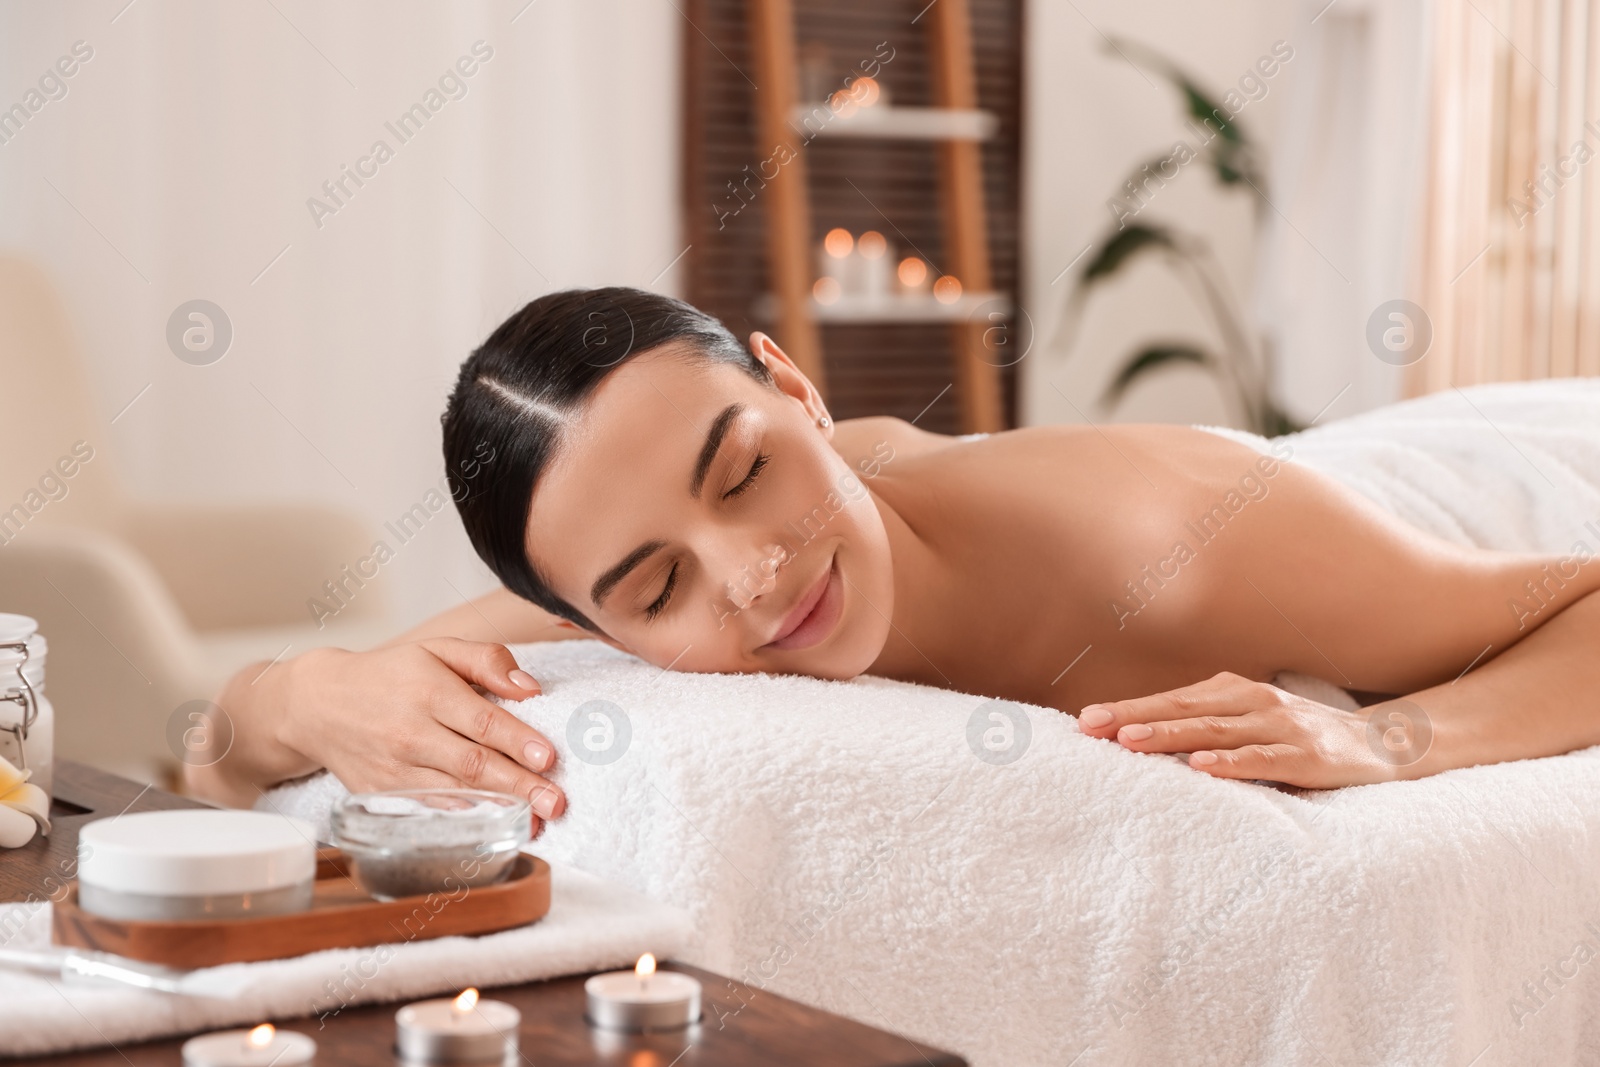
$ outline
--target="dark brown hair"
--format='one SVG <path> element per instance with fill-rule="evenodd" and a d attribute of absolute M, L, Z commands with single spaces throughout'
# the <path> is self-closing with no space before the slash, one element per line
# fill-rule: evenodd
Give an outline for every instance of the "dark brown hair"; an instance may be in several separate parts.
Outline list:
<path fill-rule="evenodd" d="M 598 627 L 583 613 L 556 594 L 525 553 L 524 543 L 534 489 L 560 443 L 564 427 L 611 372 L 638 354 L 669 344 L 677 345 L 687 357 L 737 365 L 762 384 L 774 384 L 770 373 L 719 320 L 679 300 L 632 287 L 561 290 L 533 300 L 507 319 L 464 362 L 442 418 L 444 459 L 458 511 L 473 547 L 508 590 L 551 613 L 598 633 Z M 494 458 L 492 476 L 470 481 L 462 472 L 478 470 L 486 445 Z"/>

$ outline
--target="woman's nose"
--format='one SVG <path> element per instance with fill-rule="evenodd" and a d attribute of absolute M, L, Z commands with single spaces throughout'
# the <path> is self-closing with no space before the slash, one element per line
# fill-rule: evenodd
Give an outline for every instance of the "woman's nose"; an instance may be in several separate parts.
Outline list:
<path fill-rule="evenodd" d="M 753 546 L 747 543 L 734 549 L 729 558 L 729 576 L 725 582 L 729 598 L 745 607 L 777 588 L 779 570 L 789 557 L 788 549 L 778 543 L 765 543 Z"/>

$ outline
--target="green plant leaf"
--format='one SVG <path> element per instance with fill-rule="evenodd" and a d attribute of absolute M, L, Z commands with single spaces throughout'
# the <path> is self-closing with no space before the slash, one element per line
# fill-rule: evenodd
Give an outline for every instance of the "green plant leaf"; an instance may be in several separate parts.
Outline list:
<path fill-rule="evenodd" d="M 1122 369 L 1108 386 L 1101 400 L 1103 405 L 1110 406 L 1119 402 L 1129 387 L 1141 376 L 1157 368 L 1174 363 L 1188 363 L 1211 369 L 1215 367 L 1215 360 L 1209 353 L 1195 346 L 1179 342 L 1148 345 L 1137 352 Z"/>
<path fill-rule="evenodd" d="M 1188 78 L 1174 69 L 1169 75 L 1184 95 L 1190 116 L 1200 123 L 1211 122 L 1217 124 L 1219 136 L 1236 145 L 1248 144 L 1248 139 L 1240 125 L 1232 119 L 1222 106 L 1214 102 Z"/>
<path fill-rule="evenodd" d="M 1159 75 L 1179 92 L 1187 115 L 1199 125 L 1208 125 L 1217 132 L 1202 149 L 1221 184 L 1234 186 L 1247 181 L 1258 189 L 1265 189 L 1265 181 L 1254 164 L 1255 146 L 1244 125 L 1171 59 L 1143 44 L 1124 38 L 1118 38 L 1105 41 L 1104 49 L 1143 69 Z"/>
<path fill-rule="evenodd" d="M 1085 269 L 1079 284 L 1081 288 L 1110 276 L 1118 270 L 1133 256 L 1143 250 L 1158 249 L 1177 251 L 1177 245 L 1173 237 L 1165 228 L 1144 224 L 1133 224 L 1119 231 L 1104 244 Z"/>

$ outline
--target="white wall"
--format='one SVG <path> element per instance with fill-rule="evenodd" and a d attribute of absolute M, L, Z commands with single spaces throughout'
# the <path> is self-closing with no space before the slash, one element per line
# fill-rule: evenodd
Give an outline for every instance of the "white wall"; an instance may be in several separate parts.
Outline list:
<path fill-rule="evenodd" d="M 1178 96 L 1164 80 L 1142 73 L 1106 47 L 1106 38 L 1132 38 L 1172 58 L 1219 95 L 1236 84 L 1277 41 L 1290 38 L 1291 6 L 1288 0 L 1220 0 L 1210 3 L 1128 3 L 1115 0 L 1030 0 L 1028 7 L 1024 169 L 1024 257 L 1021 301 L 1035 325 L 1035 346 L 1023 362 L 1021 418 L 1026 423 L 1129 421 L 1231 422 L 1235 419 L 1212 380 L 1199 370 L 1171 369 L 1137 386 L 1113 414 L 1097 406 L 1105 384 L 1137 343 L 1161 338 L 1210 337 L 1209 327 L 1184 288 L 1153 260 L 1129 269 L 1093 300 L 1070 353 L 1057 343 L 1057 329 L 1069 289 L 1093 253 L 1062 274 L 1090 241 L 1097 241 L 1113 218 L 1105 205 L 1132 168 L 1187 138 Z M 1198 160 L 1157 193 L 1138 219 L 1180 227 L 1207 237 L 1242 303 L 1248 308 L 1255 268 L 1254 193 L 1220 189 Z M 1292 59 L 1239 114 L 1239 121 L 1272 153 L 1287 83 L 1295 68 Z"/>
<path fill-rule="evenodd" d="M 16 101 L 79 39 L 95 54 L 0 153 L 0 246 L 34 255 L 56 274 L 78 326 L 112 452 L 137 492 L 160 498 L 316 498 L 356 510 L 376 526 L 413 505 L 441 476 L 436 420 L 461 357 L 520 302 L 561 285 L 627 283 L 678 291 L 679 221 L 679 39 L 687 24 L 665 0 L 503 0 L 493 3 L 279 1 L 224 5 L 172 0 L 0 5 L 0 108 Z M 1211 4 L 1032 0 L 1028 4 L 1022 301 L 1037 339 L 1023 366 L 1023 421 L 1231 421 L 1218 389 L 1200 372 L 1179 369 L 1138 387 L 1113 415 L 1095 406 L 1106 379 L 1135 342 L 1206 330 L 1187 293 L 1152 263 L 1135 270 L 1095 301 L 1070 356 L 1051 344 L 1073 272 L 1061 272 L 1110 219 L 1105 203 L 1132 164 L 1170 146 L 1184 131 L 1173 91 L 1104 49 L 1104 35 L 1134 38 L 1175 57 L 1218 93 L 1233 85 L 1281 38 L 1298 54 L 1240 116 L 1272 156 L 1299 143 L 1301 186 L 1280 191 L 1293 227 L 1343 261 L 1353 231 L 1316 190 L 1330 148 L 1321 125 L 1301 123 L 1282 138 L 1283 107 L 1323 30 L 1369 9 L 1416 8 L 1421 0 L 1342 0 L 1314 26 L 1321 0 L 1225 0 Z M 1304 419 L 1339 379 L 1328 362 L 1358 345 L 1359 318 L 1388 282 L 1329 311 L 1316 282 L 1322 257 L 1288 246 L 1267 279 L 1310 278 L 1291 287 L 1293 351 L 1284 354 L 1286 398 Z M 1252 194 L 1221 191 L 1197 164 L 1160 192 L 1143 217 L 1205 233 L 1245 304 L 1258 286 Z M 448 512 L 383 572 L 404 619 L 417 619 L 491 584 Z M 164 333 L 173 308 L 196 297 L 221 304 L 236 330 L 231 351 L 213 366 L 187 366 L 169 352 Z M 480 39 L 495 53 L 413 141 L 401 145 L 384 129 Z M 319 229 L 305 203 L 383 137 L 396 155 Z M 1394 394 L 1392 369 L 1365 362 L 1362 381 L 1330 415 L 1379 403 Z M 1369 191 L 1385 189 L 1388 153 L 1354 161 L 1340 149 L 1330 157 Z M 1367 246 L 1392 229 L 1392 204 L 1363 227 Z M 1377 69 L 1404 69 L 1405 54 L 1388 51 Z M 1278 223 L 1277 248 L 1302 240 Z M 1286 308 L 1282 284 L 1265 321 Z M 1369 107 L 1393 94 L 1377 84 Z"/>
<path fill-rule="evenodd" d="M 0 151 L 0 247 L 32 254 L 54 273 L 75 319 L 112 451 L 136 491 L 154 497 L 221 499 L 317 498 L 355 510 L 377 526 L 415 504 L 443 475 L 437 419 L 461 358 L 513 309 L 538 294 L 568 285 L 631 284 L 677 291 L 679 237 L 679 14 L 671 4 L 618 0 L 548 0 L 437 4 L 418 0 L 325 4 L 304 0 L 219 4 L 162 0 L 0 6 L 0 107 L 16 102 L 79 39 L 94 52 L 67 83 L 68 95 L 45 106 Z M 443 608 L 490 585 L 451 512 L 443 513 L 382 572 L 405 620 Z M 186 365 L 169 350 L 164 333 L 172 309 L 195 297 L 220 304 L 234 325 L 232 348 L 212 366 Z M 407 144 L 384 129 L 480 39 L 494 52 Z M 395 152 L 337 213 L 316 223 L 306 201 L 383 138 Z"/>

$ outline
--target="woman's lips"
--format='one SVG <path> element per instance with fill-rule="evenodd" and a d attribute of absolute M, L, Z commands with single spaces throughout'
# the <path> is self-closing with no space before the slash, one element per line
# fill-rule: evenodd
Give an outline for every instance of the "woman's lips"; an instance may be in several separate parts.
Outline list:
<path fill-rule="evenodd" d="M 830 558 L 829 567 L 785 620 L 777 638 L 770 642 L 770 647 L 785 650 L 801 650 L 820 644 L 832 631 L 840 618 L 842 603 L 842 583 L 835 556 Z"/>

